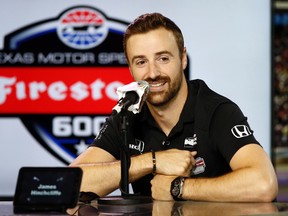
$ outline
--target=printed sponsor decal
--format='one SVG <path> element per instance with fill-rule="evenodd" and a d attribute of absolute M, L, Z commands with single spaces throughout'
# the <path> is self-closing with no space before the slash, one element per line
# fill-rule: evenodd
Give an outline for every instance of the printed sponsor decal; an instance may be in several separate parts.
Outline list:
<path fill-rule="evenodd" d="M 202 173 L 205 172 L 206 164 L 205 165 L 205 161 L 202 157 L 198 157 L 194 160 L 196 160 L 196 164 L 195 165 L 191 171 L 191 176 L 193 175 L 197 175 Z"/>

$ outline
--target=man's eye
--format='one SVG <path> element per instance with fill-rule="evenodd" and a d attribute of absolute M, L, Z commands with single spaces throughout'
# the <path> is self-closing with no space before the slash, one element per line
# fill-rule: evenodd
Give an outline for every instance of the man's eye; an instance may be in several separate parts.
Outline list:
<path fill-rule="evenodd" d="M 136 60 L 136 65 L 139 66 L 141 66 L 145 64 L 145 61 L 143 60 L 138 60 L 137 62 Z"/>
<path fill-rule="evenodd" d="M 161 62 L 165 62 L 169 61 L 169 58 L 166 56 L 161 56 L 158 60 Z"/>

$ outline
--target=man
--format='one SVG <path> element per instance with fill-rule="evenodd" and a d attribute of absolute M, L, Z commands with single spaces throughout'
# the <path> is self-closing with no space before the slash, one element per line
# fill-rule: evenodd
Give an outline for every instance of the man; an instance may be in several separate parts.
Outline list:
<path fill-rule="evenodd" d="M 273 167 L 269 158 L 261 146 L 254 137 L 253 133 L 241 111 L 235 103 L 209 89 L 203 80 L 186 81 L 184 73 L 187 63 L 187 59 L 183 36 L 180 30 L 174 22 L 158 13 L 142 15 L 129 25 L 124 37 L 124 49 L 132 76 L 136 81 L 145 80 L 150 84 L 150 92 L 140 114 L 127 113 L 130 124 L 128 135 L 129 150 L 131 155 L 131 165 L 129 171 L 129 179 L 132 184 L 134 192 L 143 195 L 149 195 L 158 200 L 187 200 L 249 202 L 269 202 L 275 199 L 278 191 L 277 181 Z M 94 192 L 103 197 L 118 188 L 121 177 L 120 170 L 120 155 L 119 146 L 122 141 L 119 131 L 119 115 L 109 117 L 91 146 L 74 161 L 70 166 L 80 166 L 83 170 L 82 191 L 89 191 Z"/>

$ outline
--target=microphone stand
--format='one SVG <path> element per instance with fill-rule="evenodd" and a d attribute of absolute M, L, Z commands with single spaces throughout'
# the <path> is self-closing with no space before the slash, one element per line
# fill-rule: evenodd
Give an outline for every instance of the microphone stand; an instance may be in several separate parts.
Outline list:
<path fill-rule="evenodd" d="M 120 113 L 121 122 L 120 125 L 120 131 L 122 138 L 123 143 L 120 145 L 121 175 L 121 179 L 120 184 L 121 196 L 111 196 L 103 197 L 98 199 L 98 204 L 122 205 L 128 205 L 139 204 L 150 203 L 152 202 L 152 198 L 147 196 L 143 196 L 135 195 L 129 193 L 129 176 L 130 160 L 131 162 L 130 157 L 127 138 L 129 122 L 127 118 L 127 110 L 130 105 L 131 105 L 129 100 L 123 107 Z"/>
<path fill-rule="evenodd" d="M 129 196 L 129 176 L 130 160 L 130 156 L 128 148 L 128 140 L 127 142 L 128 128 L 129 123 L 127 120 L 127 110 L 125 109 L 120 113 L 121 115 L 120 132 L 122 137 L 123 145 L 121 145 L 120 159 L 121 161 L 121 180 L 120 185 L 121 193 L 123 197 Z"/>

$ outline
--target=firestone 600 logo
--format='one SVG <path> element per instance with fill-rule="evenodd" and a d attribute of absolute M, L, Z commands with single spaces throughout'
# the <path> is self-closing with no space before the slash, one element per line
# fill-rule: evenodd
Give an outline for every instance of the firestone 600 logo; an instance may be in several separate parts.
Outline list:
<path fill-rule="evenodd" d="M 18 116 L 27 129 L 42 146 L 53 155 L 67 165 L 91 143 L 99 131 L 105 119 L 111 112 L 117 101 L 116 88 L 132 81 L 122 48 L 123 35 L 128 23 L 109 17 L 98 9 L 88 6 L 78 6 L 67 9 L 54 18 L 34 22 L 7 34 L 4 39 L 4 49 L 0 51 L 0 119 L 9 116 Z"/>

